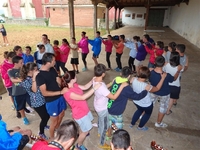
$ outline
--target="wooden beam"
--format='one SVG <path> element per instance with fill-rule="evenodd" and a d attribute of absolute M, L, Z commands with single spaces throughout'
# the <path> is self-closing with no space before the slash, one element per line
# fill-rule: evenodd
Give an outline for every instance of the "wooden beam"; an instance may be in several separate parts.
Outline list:
<path fill-rule="evenodd" d="M 109 23 L 109 7 L 106 7 L 106 18 L 105 16 L 106 22 L 106 28 L 107 34 L 110 34 Z"/>
<path fill-rule="evenodd" d="M 148 6 L 146 8 L 146 12 L 145 25 L 145 31 L 147 28 L 148 23 L 149 13 L 150 5 L 148 3 Z"/>
<path fill-rule="evenodd" d="M 94 37 L 95 37 L 97 30 L 97 3 L 96 2 L 92 5 L 94 5 L 94 20 L 93 24 L 94 30 Z"/>
<path fill-rule="evenodd" d="M 75 37 L 75 31 L 74 16 L 74 0 L 68 0 L 68 4 L 69 18 L 70 32 L 71 39 L 73 37 Z"/>
<path fill-rule="evenodd" d="M 115 8 L 114 17 L 114 29 L 116 29 L 116 21 L 117 11 L 117 7 L 113 7 Z"/>

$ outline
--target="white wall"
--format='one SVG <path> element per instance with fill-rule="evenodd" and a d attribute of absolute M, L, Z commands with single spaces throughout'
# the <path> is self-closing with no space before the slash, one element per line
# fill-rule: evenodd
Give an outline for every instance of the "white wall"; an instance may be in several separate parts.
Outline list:
<path fill-rule="evenodd" d="M 173 6 L 171 9 L 170 25 L 169 25 L 171 29 L 178 33 L 178 34 L 182 36 L 192 43 L 200 48 L 200 0 L 190 0 L 189 3 L 189 5 L 187 5 L 184 3 L 183 3 L 179 6 Z"/>

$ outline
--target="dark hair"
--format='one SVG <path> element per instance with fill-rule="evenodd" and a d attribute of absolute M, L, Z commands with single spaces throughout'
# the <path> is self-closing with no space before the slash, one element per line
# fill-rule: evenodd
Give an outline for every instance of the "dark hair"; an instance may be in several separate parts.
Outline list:
<path fill-rule="evenodd" d="M 121 75 L 122 77 L 127 78 L 130 74 L 131 76 L 131 69 L 127 66 L 126 66 L 122 68 Z"/>
<path fill-rule="evenodd" d="M 172 49 L 172 52 L 175 52 L 176 50 L 176 43 L 175 42 L 171 42 L 167 45 Z"/>
<path fill-rule="evenodd" d="M 158 56 L 155 61 L 155 66 L 158 67 L 163 67 L 165 63 L 165 58 L 162 56 Z"/>
<path fill-rule="evenodd" d="M 106 72 L 106 66 L 103 64 L 99 64 L 95 66 L 94 69 L 94 76 L 98 77 L 102 76 L 102 74 Z"/>
<path fill-rule="evenodd" d="M 138 36 L 133 36 L 133 39 L 138 42 L 139 40 L 140 42 L 140 37 Z"/>
<path fill-rule="evenodd" d="M 159 49 L 163 49 L 164 47 L 164 43 L 161 41 L 157 41 L 157 45 L 161 48 Z"/>
<path fill-rule="evenodd" d="M 138 72 L 138 76 L 139 78 L 148 79 L 150 76 L 150 71 L 148 67 L 144 66 L 143 66 L 139 68 Z"/>
<path fill-rule="evenodd" d="M 62 42 L 65 42 L 68 46 L 69 44 L 69 43 L 65 37 L 63 40 L 62 38 Z"/>
<path fill-rule="evenodd" d="M 81 32 L 83 33 L 81 34 L 86 35 L 86 32 L 84 31 Z"/>
<path fill-rule="evenodd" d="M 100 31 L 95 32 L 100 35 Z"/>
<path fill-rule="evenodd" d="M 56 140 L 59 141 L 63 142 L 66 141 L 71 140 L 69 139 L 74 138 L 74 142 L 76 141 L 79 136 L 79 129 L 78 124 L 74 121 L 70 119 L 63 121 L 59 128 L 57 129 L 57 133 L 55 137 Z"/>
<path fill-rule="evenodd" d="M 148 42 L 150 38 L 150 36 L 148 34 L 144 34 L 143 36 L 147 39 Z"/>
<path fill-rule="evenodd" d="M 59 45 L 59 41 L 58 40 L 54 40 L 53 44 L 55 45 Z"/>
<path fill-rule="evenodd" d="M 165 52 L 169 51 L 168 50 L 168 46 L 165 46 L 164 49 Z"/>
<path fill-rule="evenodd" d="M 40 51 L 43 47 L 46 47 L 42 44 L 40 44 L 36 46 L 39 48 Z"/>
<path fill-rule="evenodd" d="M 34 70 L 35 66 L 36 68 L 37 66 L 35 63 L 31 62 L 27 63 L 25 66 L 24 64 L 20 70 L 20 76 L 22 80 L 25 80 L 26 79 L 29 72 Z"/>
<path fill-rule="evenodd" d="M 7 55 L 7 60 L 8 58 L 12 58 L 17 55 L 16 54 L 16 53 L 11 51 L 11 53 L 10 51 Z"/>
<path fill-rule="evenodd" d="M 71 38 L 75 41 L 76 41 L 76 38 L 74 37 Z"/>
<path fill-rule="evenodd" d="M 183 44 L 177 44 L 176 47 L 181 53 L 184 53 L 185 51 L 186 46 Z"/>
<path fill-rule="evenodd" d="M 178 52 L 171 52 L 170 58 L 169 63 L 170 61 L 170 65 L 175 67 L 179 65 L 180 65 L 180 56 Z"/>
<path fill-rule="evenodd" d="M 61 86 L 62 88 L 67 87 L 68 87 L 68 83 L 73 79 L 75 79 L 75 71 L 69 71 L 67 72 L 62 76 L 61 81 Z"/>
<path fill-rule="evenodd" d="M 18 63 L 19 63 L 20 60 L 24 60 L 23 59 L 21 56 L 17 56 L 17 55 L 13 57 L 12 56 L 12 60 L 13 64 Z"/>
<path fill-rule="evenodd" d="M 15 52 L 17 51 L 22 48 L 20 47 L 22 46 L 17 45 L 13 48 L 14 53 Z"/>
<path fill-rule="evenodd" d="M 4 51 L 4 54 L 3 55 L 5 59 L 9 58 L 7 56 L 9 52 L 8 51 Z"/>
<path fill-rule="evenodd" d="M 120 129 L 115 132 L 114 133 L 112 139 L 112 143 L 115 149 L 122 149 L 127 150 L 130 146 L 130 137 L 129 133 L 125 130 L 124 129 Z"/>
<path fill-rule="evenodd" d="M 112 40 L 112 36 L 110 35 L 107 36 L 110 37 Z"/>
<path fill-rule="evenodd" d="M 125 38 L 125 35 L 120 35 L 120 39 L 121 37 L 124 41 Z"/>
<path fill-rule="evenodd" d="M 25 48 L 30 50 L 31 52 L 32 50 L 30 46 L 26 46 Z"/>
<path fill-rule="evenodd" d="M 48 37 L 47 34 L 42 34 L 42 36 L 44 36 L 48 41 Z"/>
<path fill-rule="evenodd" d="M 53 59 L 55 56 L 54 54 L 50 53 L 45 53 L 42 58 L 42 64 L 45 65 L 49 62 L 51 63 Z"/>

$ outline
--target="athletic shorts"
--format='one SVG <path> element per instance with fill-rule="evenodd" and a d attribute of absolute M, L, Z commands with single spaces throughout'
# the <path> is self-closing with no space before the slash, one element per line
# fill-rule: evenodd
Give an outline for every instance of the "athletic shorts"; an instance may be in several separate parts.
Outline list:
<path fill-rule="evenodd" d="M 63 96 L 60 96 L 59 98 L 51 102 L 46 102 L 46 106 L 47 112 L 50 116 L 54 117 L 59 116 L 60 113 L 64 110 L 66 110 L 67 106 L 67 105 Z"/>
<path fill-rule="evenodd" d="M 97 55 L 93 53 L 93 58 L 98 58 L 99 55 Z"/>
<path fill-rule="evenodd" d="M 79 59 L 77 58 L 71 58 L 71 64 L 73 64 L 78 65 L 79 63 Z"/>
<path fill-rule="evenodd" d="M 26 106 L 27 98 L 28 100 L 29 96 L 26 92 L 26 94 L 15 96 L 14 97 L 14 101 L 16 108 L 17 111 L 23 110 Z"/>
<path fill-rule="evenodd" d="M 92 114 L 89 110 L 88 114 L 83 117 L 79 119 L 74 119 L 79 125 L 82 132 L 87 132 L 91 130 L 93 126 L 92 127 L 92 122 L 90 122 L 94 119 Z"/>
<path fill-rule="evenodd" d="M 8 95 L 11 96 L 12 96 L 12 87 L 8 88 L 7 87 Z"/>
<path fill-rule="evenodd" d="M 110 128 L 113 123 L 117 126 L 118 129 L 122 129 L 123 127 L 123 115 L 112 115 L 110 114 L 108 115 L 109 119 L 109 126 Z"/>
<path fill-rule="evenodd" d="M 170 86 L 170 98 L 175 99 L 179 99 L 180 91 L 181 91 L 181 87 L 174 86 Z"/>
<path fill-rule="evenodd" d="M 29 137 L 27 135 L 23 135 L 21 139 L 17 150 L 23 150 L 23 149 L 29 141 Z"/>
<path fill-rule="evenodd" d="M 136 67 L 141 66 L 143 61 L 140 61 L 136 59 L 134 60 L 134 64 Z"/>

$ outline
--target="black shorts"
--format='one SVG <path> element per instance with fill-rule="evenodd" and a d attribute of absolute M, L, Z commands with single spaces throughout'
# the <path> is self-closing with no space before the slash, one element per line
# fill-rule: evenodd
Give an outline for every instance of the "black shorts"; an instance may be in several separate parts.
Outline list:
<path fill-rule="evenodd" d="M 8 95 L 11 96 L 12 96 L 12 87 L 8 88 L 7 87 Z"/>
<path fill-rule="evenodd" d="M 79 59 L 77 58 L 71 58 L 71 64 L 73 64 L 78 65 L 79 63 Z"/>
<path fill-rule="evenodd" d="M 22 95 L 14 96 L 14 100 L 17 112 L 18 111 L 22 110 L 26 107 L 26 103 L 29 97 L 29 95 L 27 94 Z"/>
<path fill-rule="evenodd" d="M 170 86 L 170 98 L 175 99 L 179 99 L 180 91 L 181 91 L 181 87 L 174 86 Z"/>
<path fill-rule="evenodd" d="M 23 149 L 29 141 L 29 137 L 27 135 L 23 135 L 21 139 L 17 150 L 23 150 Z"/>

